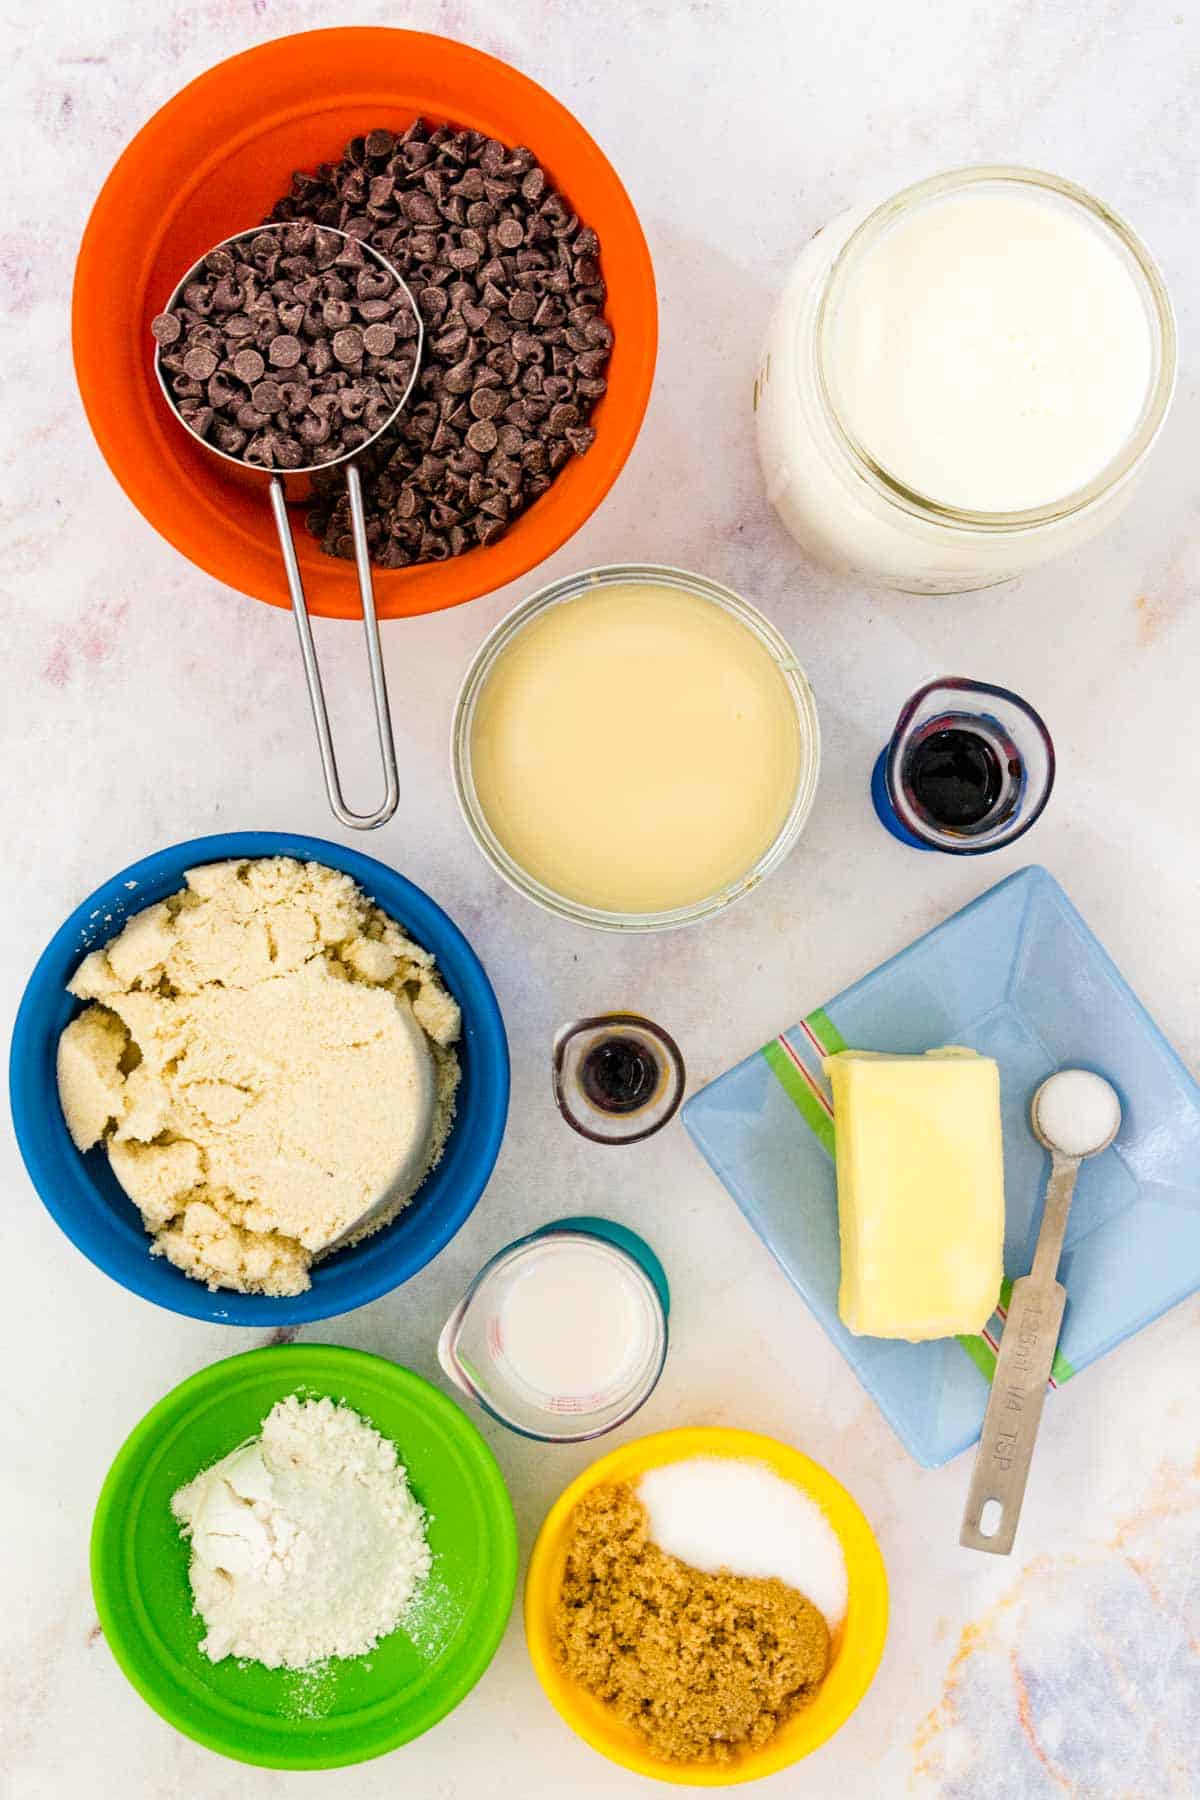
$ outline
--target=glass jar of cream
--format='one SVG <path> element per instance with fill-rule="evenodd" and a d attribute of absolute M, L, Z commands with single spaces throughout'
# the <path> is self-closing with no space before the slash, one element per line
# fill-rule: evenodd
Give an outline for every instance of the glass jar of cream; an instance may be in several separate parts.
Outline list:
<path fill-rule="evenodd" d="M 1093 537 L 1121 508 L 1166 417 L 1175 384 L 1176 346 L 1173 315 L 1163 280 L 1149 253 L 1125 224 L 1082 189 L 1053 175 L 1011 167 L 980 167 L 944 174 L 914 185 L 877 208 L 849 211 L 816 234 L 795 263 L 772 323 L 753 388 L 758 444 L 768 494 L 790 533 L 825 563 L 902 591 L 958 593 L 1005 581 Z"/>

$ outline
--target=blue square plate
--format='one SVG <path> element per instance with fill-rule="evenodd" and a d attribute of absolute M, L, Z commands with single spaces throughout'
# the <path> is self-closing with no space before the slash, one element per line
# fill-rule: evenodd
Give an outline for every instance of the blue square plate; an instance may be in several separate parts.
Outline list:
<path fill-rule="evenodd" d="M 1060 1269 L 1068 1297 L 1053 1385 L 1057 1386 L 1200 1287 L 1200 1089 L 1057 883 L 1035 866 L 1009 877 L 692 1098 L 682 1114 L 693 1139 L 918 1462 L 938 1467 L 979 1438 L 1008 1287 L 982 1336 L 916 1344 L 854 1336 L 838 1319 L 839 1254 L 831 1105 L 820 1058 L 847 1046 L 902 1054 L 958 1043 L 995 1058 L 1000 1068 L 1006 1185 L 1006 1280 L 1029 1271 L 1049 1159 L 1031 1134 L 1028 1105 L 1045 1076 L 1064 1065 L 1092 1067 L 1114 1083 L 1123 1103 L 1123 1126 L 1112 1149 L 1081 1167 Z"/>

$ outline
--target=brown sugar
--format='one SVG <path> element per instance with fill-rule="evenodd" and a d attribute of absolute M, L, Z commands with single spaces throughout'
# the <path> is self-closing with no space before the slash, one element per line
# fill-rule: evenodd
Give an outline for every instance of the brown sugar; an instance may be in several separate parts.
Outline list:
<path fill-rule="evenodd" d="M 829 1632 L 823 1616 L 808 1599 L 779 1580 L 704 1573 L 663 1552 L 648 1539 L 648 1514 L 627 1484 L 609 1484 L 596 1488 L 578 1505 L 555 1617 L 555 1650 L 565 1672 L 642 1733 L 654 1755 L 669 1761 L 729 1762 L 745 1750 L 764 1746 L 788 1718 L 813 1698 L 829 1667 Z"/>

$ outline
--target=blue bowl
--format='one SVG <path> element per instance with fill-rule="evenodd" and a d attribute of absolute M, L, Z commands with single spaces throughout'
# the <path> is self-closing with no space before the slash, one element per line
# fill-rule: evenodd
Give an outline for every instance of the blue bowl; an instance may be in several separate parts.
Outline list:
<path fill-rule="evenodd" d="M 298 1325 L 350 1311 L 401 1285 L 430 1261 L 462 1226 L 487 1184 L 502 1141 L 509 1098 L 509 1060 L 502 1016 L 484 968 L 457 927 L 423 891 L 381 863 L 326 840 L 282 833 L 244 832 L 203 837 L 161 851 L 118 873 L 83 902 L 56 933 L 34 969 L 18 1011 L 10 1058 L 10 1100 L 17 1141 L 33 1184 L 54 1220 L 90 1261 L 131 1292 L 188 1317 L 252 1327 Z M 129 915 L 180 890 L 187 869 L 210 861 L 285 855 L 328 865 L 351 876 L 374 901 L 435 957 L 446 984 L 460 1005 L 463 1017 L 457 1116 L 442 1158 L 405 1211 L 386 1229 L 314 1267 L 309 1291 L 289 1298 L 210 1291 L 161 1257 L 154 1257 L 138 1212 L 114 1178 L 103 1146 L 81 1156 L 69 1134 L 57 1095 L 56 1052 L 60 1032 L 80 1007 L 65 985 L 88 950 L 109 941 Z"/>

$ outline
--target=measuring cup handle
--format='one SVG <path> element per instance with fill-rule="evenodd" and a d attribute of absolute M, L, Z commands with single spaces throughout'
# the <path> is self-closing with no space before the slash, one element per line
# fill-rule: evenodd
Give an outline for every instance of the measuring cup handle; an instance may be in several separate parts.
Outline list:
<path fill-rule="evenodd" d="M 349 810 L 343 797 L 309 615 L 287 509 L 284 483 L 277 474 L 270 482 L 270 500 L 284 562 L 330 807 L 339 822 L 350 829 L 369 830 L 386 823 L 396 811 L 399 795 L 397 765 L 375 603 L 359 471 L 350 463 L 345 472 L 377 731 L 385 778 L 385 795 L 382 804 L 373 813 L 361 814 Z"/>

